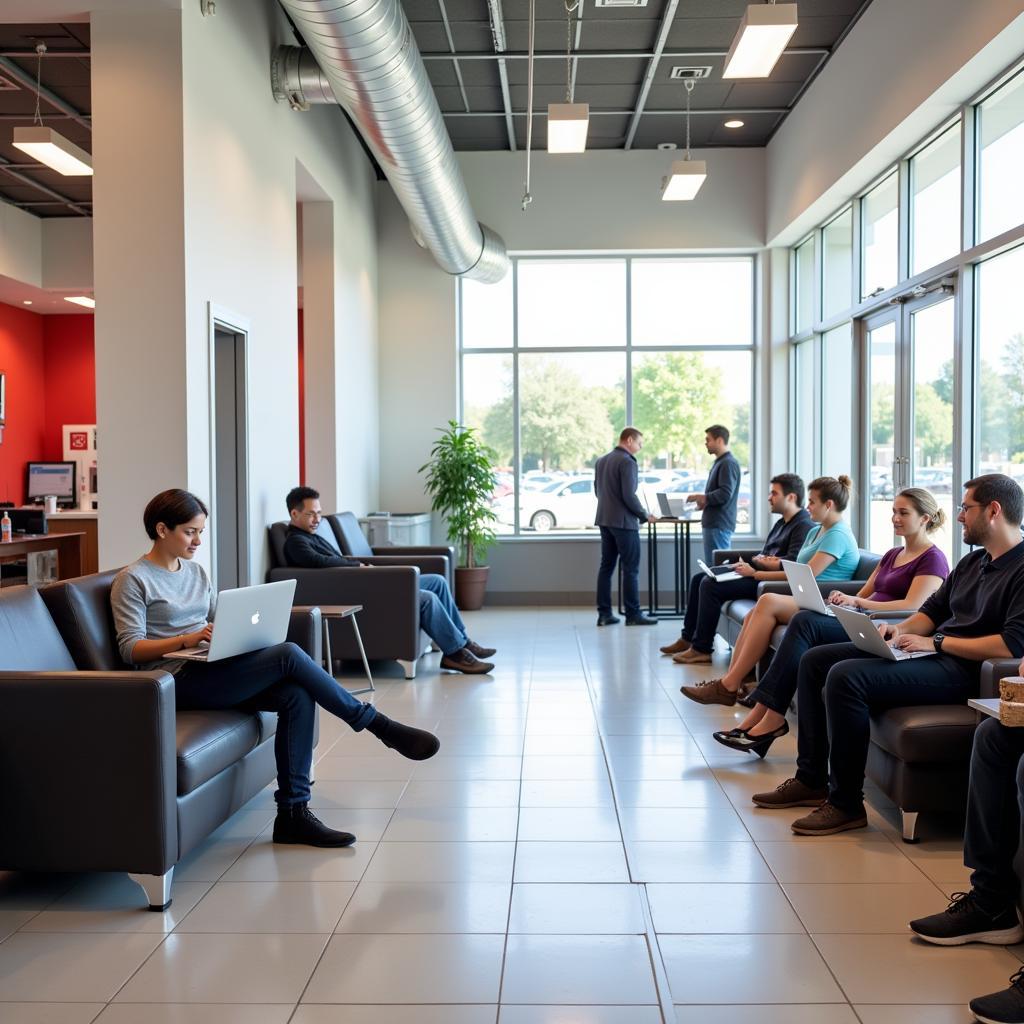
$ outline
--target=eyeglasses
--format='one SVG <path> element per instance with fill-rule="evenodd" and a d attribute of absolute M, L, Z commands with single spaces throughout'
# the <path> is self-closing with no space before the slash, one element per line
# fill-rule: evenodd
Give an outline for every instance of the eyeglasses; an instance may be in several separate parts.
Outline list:
<path fill-rule="evenodd" d="M 974 504 L 961 503 L 957 507 L 960 514 L 965 514 L 969 509 L 985 507 L 985 505 L 978 503 Z"/>

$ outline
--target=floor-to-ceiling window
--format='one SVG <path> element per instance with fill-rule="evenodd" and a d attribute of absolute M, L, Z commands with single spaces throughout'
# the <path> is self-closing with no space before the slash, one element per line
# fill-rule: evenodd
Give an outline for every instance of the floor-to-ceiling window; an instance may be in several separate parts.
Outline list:
<path fill-rule="evenodd" d="M 744 469 L 739 502 L 740 531 L 750 531 L 756 503 L 750 476 L 754 333 L 754 262 L 752 257 L 650 257 L 608 256 L 554 258 L 514 256 L 510 275 L 498 286 L 461 281 L 460 323 L 462 422 L 477 429 L 497 454 L 494 501 L 500 533 L 533 536 L 594 531 L 593 463 L 614 445 L 623 426 L 633 424 L 644 432 L 645 445 L 640 455 L 640 498 L 657 514 L 659 492 L 679 499 L 702 488 L 710 463 L 704 447 L 704 428 L 720 423 L 731 429 L 731 446 Z"/>

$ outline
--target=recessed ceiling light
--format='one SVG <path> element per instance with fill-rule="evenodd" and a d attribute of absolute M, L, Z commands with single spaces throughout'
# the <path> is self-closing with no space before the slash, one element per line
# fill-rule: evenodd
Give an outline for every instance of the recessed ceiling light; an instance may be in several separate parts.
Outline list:
<path fill-rule="evenodd" d="M 676 143 L 670 142 L 662 142 L 657 144 L 657 149 L 661 151 L 673 151 L 678 148 Z"/>
<path fill-rule="evenodd" d="M 22 300 L 24 305 L 25 305 L 29 306 L 33 304 L 31 300 Z"/>
<path fill-rule="evenodd" d="M 732 119 L 724 122 L 724 127 L 732 129 L 736 129 L 740 128 L 744 126 L 745 122 L 739 119 Z"/>
<path fill-rule="evenodd" d="M 92 297 L 86 296 L 67 296 L 64 300 L 91 309 L 95 308 L 95 301 Z"/>

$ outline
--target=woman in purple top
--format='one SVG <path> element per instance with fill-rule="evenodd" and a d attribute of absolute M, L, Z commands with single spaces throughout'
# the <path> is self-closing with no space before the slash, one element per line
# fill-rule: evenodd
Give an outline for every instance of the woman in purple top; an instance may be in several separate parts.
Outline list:
<path fill-rule="evenodd" d="M 929 537 L 946 522 L 946 515 L 928 490 L 908 487 L 894 498 L 892 519 L 895 535 L 903 537 L 904 545 L 886 552 L 865 584 L 855 596 L 833 591 L 828 596 L 829 603 L 867 612 L 917 610 L 930 595 L 936 591 L 949 573 L 947 558 Z M 782 642 L 771 663 L 752 695 L 755 704 L 744 720 L 734 729 L 714 732 L 714 739 L 733 749 L 752 752 L 763 758 L 774 740 L 789 732 L 785 716 L 796 690 L 797 672 L 800 659 L 811 647 L 848 641 L 847 633 L 835 618 L 814 612 L 800 611 L 791 619 Z"/>

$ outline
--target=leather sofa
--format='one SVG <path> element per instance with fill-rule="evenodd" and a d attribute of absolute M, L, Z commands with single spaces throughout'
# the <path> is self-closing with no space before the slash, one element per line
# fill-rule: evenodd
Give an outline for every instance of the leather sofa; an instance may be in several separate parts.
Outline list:
<path fill-rule="evenodd" d="M 279 521 L 268 528 L 271 566 L 266 575 L 267 582 L 288 579 L 296 580 L 295 604 L 308 606 L 346 604 L 363 606 L 357 617 L 366 656 L 371 659 L 399 661 L 408 680 L 415 677 L 418 659 L 430 648 L 430 642 L 420 630 L 419 613 L 419 575 L 420 571 L 446 574 L 448 561 L 444 555 L 358 556 L 375 567 L 370 570 L 363 567 L 310 569 L 289 567 L 283 552 L 289 523 Z M 358 659 L 360 655 L 351 623 L 345 620 L 329 620 L 332 656 L 336 659 Z M 317 531 L 339 555 L 343 553 L 328 518 L 322 519 Z"/>
<path fill-rule="evenodd" d="M 0 593 L 0 869 L 34 871 L 125 871 L 144 888 L 152 911 L 168 906 L 174 865 L 275 778 L 274 739 L 277 715 L 229 710 L 176 712 L 174 679 L 169 673 L 128 670 L 118 655 L 109 597 L 114 571 L 60 582 L 42 589 L 11 586 Z M 293 613 L 288 637 L 316 659 L 321 659 L 321 620 L 319 609 Z"/>

